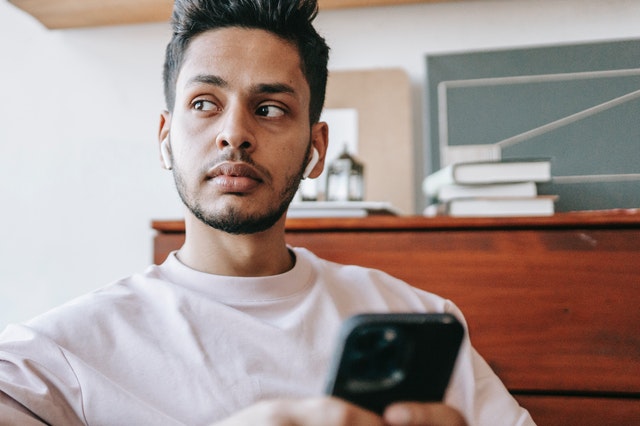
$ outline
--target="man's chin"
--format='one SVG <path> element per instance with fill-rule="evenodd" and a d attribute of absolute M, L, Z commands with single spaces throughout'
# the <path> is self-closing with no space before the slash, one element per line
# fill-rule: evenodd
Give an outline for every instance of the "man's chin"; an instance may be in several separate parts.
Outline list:
<path fill-rule="evenodd" d="M 207 215 L 197 210 L 192 210 L 192 212 L 201 222 L 214 229 L 227 233 L 235 235 L 242 235 L 253 234 L 263 232 L 273 227 L 282 217 L 286 213 L 286 209 L 283 211 L 275 211 L 268 213 L 249 214 L 235 210 L 231 210 L 223 214 L 211 215 Z"/>

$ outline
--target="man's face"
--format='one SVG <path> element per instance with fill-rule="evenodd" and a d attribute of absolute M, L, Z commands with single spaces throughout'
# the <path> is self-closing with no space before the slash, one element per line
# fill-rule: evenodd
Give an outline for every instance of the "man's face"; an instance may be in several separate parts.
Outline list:
<path fill-rule="evenodd" d="M 167 118 L 165 126 L 169 131 L 174 174 L 178 191 L 184 203 L 196 217 L 214 228 L 233 233 L 252 233 L 268 229 L 282 216 L 297 189 L 308 157 L 310 141 L 318 135 L 317 124 L 312 128 L 309 122 L 309 87 L 301 70 L 300 59 L 296 47 L 265 31 L 239 28 L 226 28 L 205 32 L 192 40 L 176 83 L 176 100 L 174 110 Z"/>

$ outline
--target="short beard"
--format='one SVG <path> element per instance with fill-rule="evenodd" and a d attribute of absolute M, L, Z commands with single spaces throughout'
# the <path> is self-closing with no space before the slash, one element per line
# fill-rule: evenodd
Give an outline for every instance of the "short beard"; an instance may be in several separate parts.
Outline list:
<path fill-rule="evenodd" d="M 286 185 L 279 195 L 279 204 L 267 211 L 250 215 L 245 214 L 238 208 L 229 208 L 225 212 L 217 213 L 207 212 L 199 202 L 189 199 L 188 195 L 187 186 L 180 172 L 174 166 L 174 179 L 179 196 L 184 204 L 196 218 L 211 228 L 235 235 L 253 234 L 269 230 L 285 214 L 299 187 L 306 165 L 305 160 L 297 172 L 288 177 Z M 311 147 L 309 142 L 304 158 L 308 158 Z M 254 164 L 250 158 L 243 158 L 248 164 Z"/>

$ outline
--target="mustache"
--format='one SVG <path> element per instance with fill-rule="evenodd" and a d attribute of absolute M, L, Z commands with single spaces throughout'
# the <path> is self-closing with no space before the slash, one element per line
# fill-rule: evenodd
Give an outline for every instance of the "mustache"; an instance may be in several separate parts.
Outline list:
<path fill-rule="evenodd" d="M 256 162 L 254 160 L 250 154 L 243 150 L 236 150 L 224 152 L 205 164 L 201 171 L 203 175 L 206 174 L 211 170 L 215 168 L 219 165 L 227 162 L 240 163 L 244 163 L 259 171 L 268 181 L 272 181 L 272 175 L 267 169 Z"/>

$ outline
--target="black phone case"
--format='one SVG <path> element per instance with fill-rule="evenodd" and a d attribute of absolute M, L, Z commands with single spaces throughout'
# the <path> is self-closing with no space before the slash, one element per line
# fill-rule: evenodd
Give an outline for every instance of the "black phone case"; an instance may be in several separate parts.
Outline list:
<path fill-rule="evenodd" d="M 410 313 L 406 314 L 363 314 L 354 316 L 346 320 L 342 327 L 336 352 L 329 372 L 326 393 L 344 399 L 381 415 L 386 406 L 395 401 L 441 401 L 447 388 L 463 336 L 464 330 L 459 321 L 451 314 L 431 314 Z"/>

